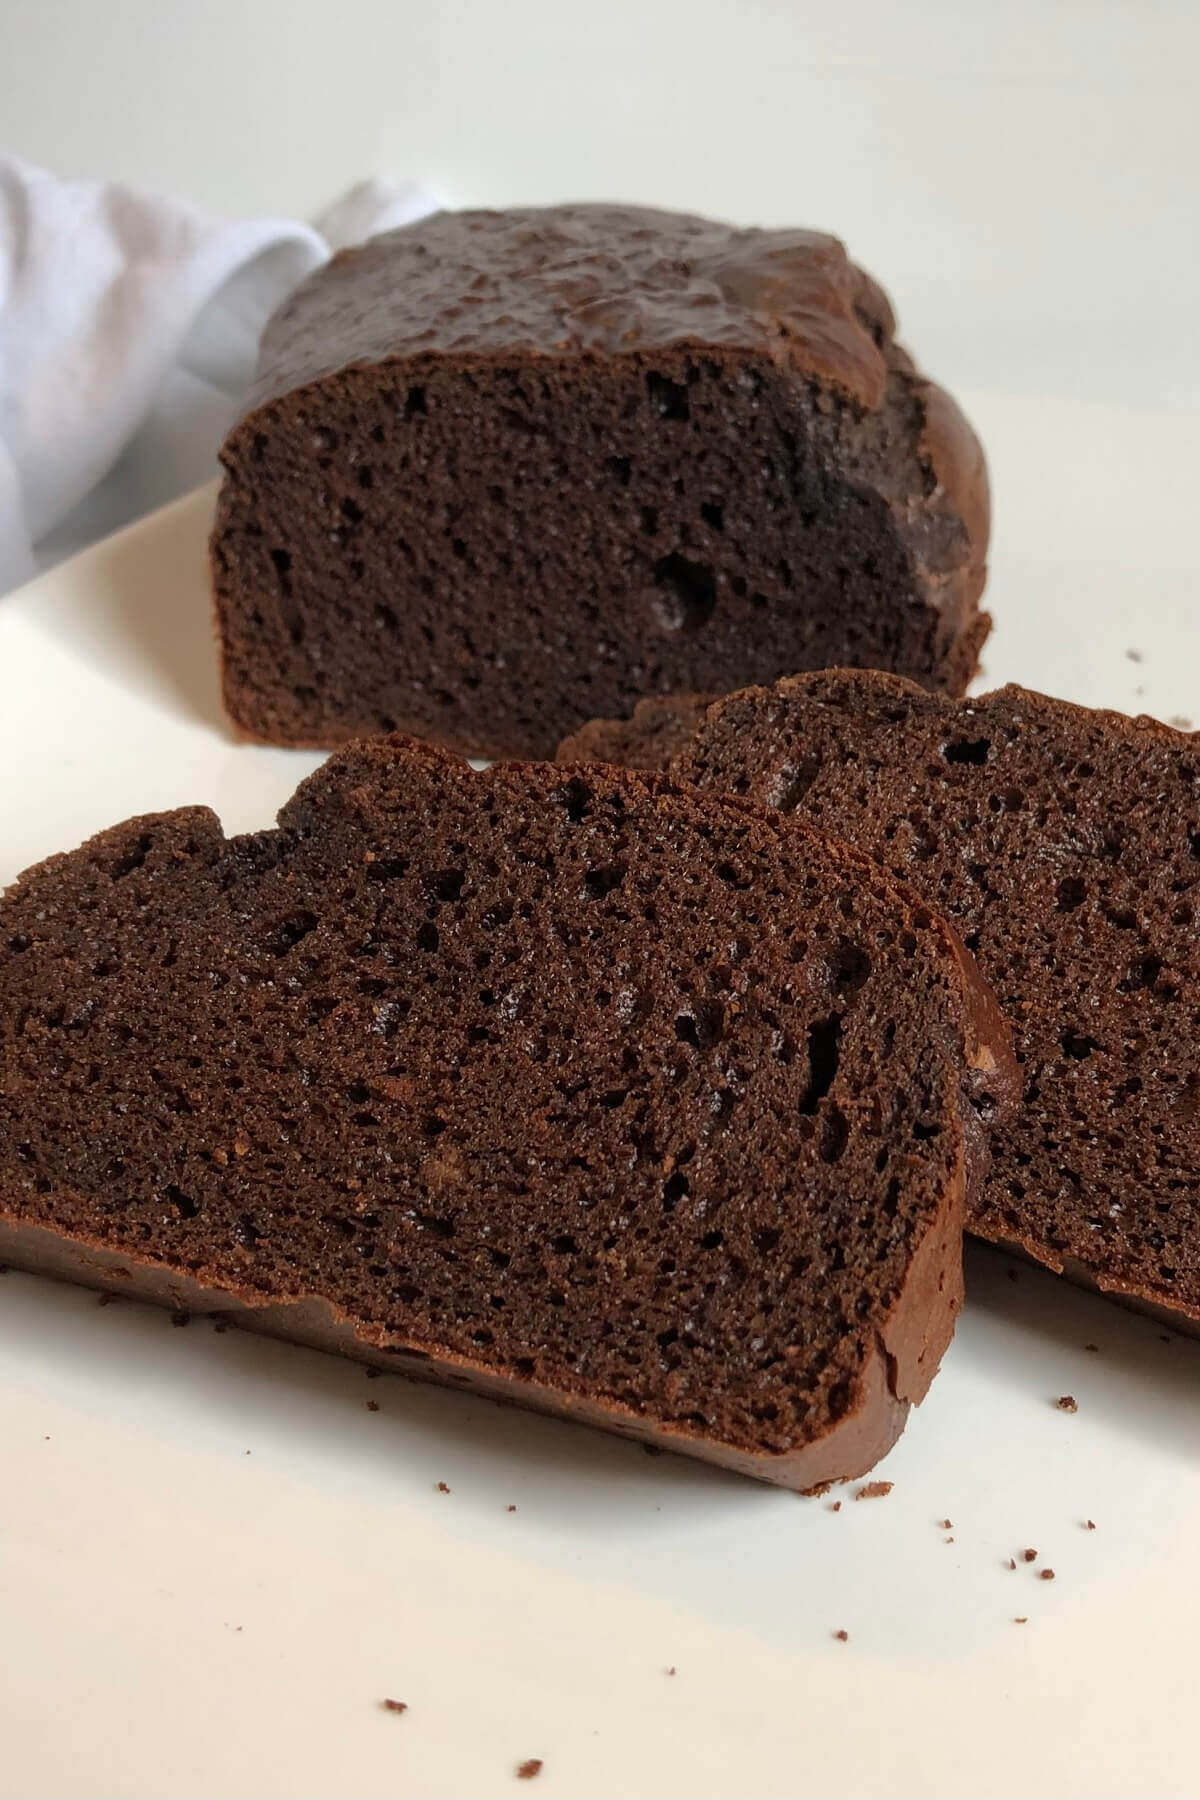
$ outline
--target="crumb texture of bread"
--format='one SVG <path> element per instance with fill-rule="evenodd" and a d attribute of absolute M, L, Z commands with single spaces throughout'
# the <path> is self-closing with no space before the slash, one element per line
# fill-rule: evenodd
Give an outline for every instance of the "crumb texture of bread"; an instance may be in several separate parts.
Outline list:
<path fill-rule="evenodd" d="M 701 787 L 755 800 L 835 833 L 916 889 L 957 927 L 1011 1022 L 1023 1080 L 1023 1103 L 992 1133 L 990 1169 L 969 1213 L 969 1230 L 1015 1246 L 1050 1268 L 1196 1325 L 1200 1316 L 1200 739 L 1148 719 L 1080 708 L 1014 686 L 958 704 L 886 675 L 831 670 L 732 696 L 709 711 L 672 769 Z"/>
<path fill-rule="evenodd" d="M 932 1377 L 959 1307 L 961 1218 L 983 1080 L 1002 1088 L 1004 1043 L 981 1047 L 976 1003 L 941 920 L 869 864 L 819 837 L 652 776 L 511 764 L 481 772 L 413 740 L 381 739 L 347 748 L 300 787 L 273 830 L 226 841 L 213 814 L 199 808 L 130 821 L 25 874 L 0 902 L 0 1249 L 5 1259 L 204 1311 L 583 1419 L 798 1487 L 864 1471 L 887 1448 Z"/>
<path fill-rule="evenodd" d="M 266 327 L 250 408 L 228 436 L 211 559 L 228 710 L 247 733 L 272 742 L 330 746 L 395 727 L 479 756 L 546 756 L 591 717 L 627 718 L 641 696 L 726 691 L 796 670 L 841 663 L 897 669 L 937 689 L 964 691 L 989 623 L 978 607 L 985 580 L 990 501 L 982 450 L 959 410 L 894 341 L 890 303 L 833 238 L 809 231 L 740 229 L 689 215 L 616 205 L 439 214 L 337 255 L 293 294 Z"/>
<path fill-rule="evenodd" d="M 685 694 L 640 699 L 629 719 L 614 720 L 593 719 L 559 743 L 555 759 L 559 764 L 602 763 L 635 769 L 664 770 L 689 741 L 716 696 Z"/>

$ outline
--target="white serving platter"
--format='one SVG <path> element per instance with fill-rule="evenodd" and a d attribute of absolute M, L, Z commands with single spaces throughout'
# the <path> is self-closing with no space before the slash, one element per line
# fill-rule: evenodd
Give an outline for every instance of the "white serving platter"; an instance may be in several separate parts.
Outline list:
<path fill-rule="evenodd" d="M 1163 1800 L 1200 1793 L 1195 1619 L 1200 1598 L 1200 1345 L 990 1252 L 968 1257 L 969 1303 L 939 1379 L 879 1475 L 895 1483 L 887 1499 L 801 1499 L 590 1433 L 289 1348 L 123 1303 L 13 1273 L 0 1280 L 0 1789 L 4 1800 L 460 1799 L 525 1791 L 516 1764 L 544 1760 L 531 1793 L 580 1800 L 790 1800 L 791 1796 Z M 188 802 L 211 803 L 230 831 L 263 826 L 317 757 L 237 744 L 221 718 L 203 556 L 213 492 L 203 490 L 0 601 L 0 879 L 122 817 Z M 1200 418 L 975 394 L 966 403 L 992 454 L 997 521 L 984 687 L 1015 678 L 1075 700 L 1200 720 L 1200 579 L 1194 554 Z"/>

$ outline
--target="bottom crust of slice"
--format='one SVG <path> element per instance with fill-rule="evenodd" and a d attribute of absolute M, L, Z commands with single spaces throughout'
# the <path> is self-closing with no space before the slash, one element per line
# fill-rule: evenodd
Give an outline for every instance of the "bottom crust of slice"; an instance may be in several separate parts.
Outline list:
<path fill-rule="evenodd" d="M 863 1368 L 860 1405 L 825 1436 L 785 1455 L 757 1454 L 646 1418 L 615 1403 L 606 1405 L 491 1370 L 450 1353 L 427 1353 L 360 1326 L 328 1302 L 313 1296 L 266 1304 L 254 1294 L 206 1285 L 184 1273 L 25 1222 L 0 1217 L 0 1265 L 145 1302 L 192 1315 L 216 1317 L 233 1326 L 312 1349 L 333 1353 L 373 1368 L 533 1410 L 569 1422 L 596 1427 L 662 1450 L 676 1451 L 754 1479 L 804 1493 L 821 1492 L 833 1482 L 865 1475 L 891 1448 L 902 1433 L 912 1401 L 921 1399 L 949 1342 L 961 1300 L 961 1270 L 945 1268 L 943 1233 L 930 1233 L 910 1272 L 911 1307 L 899 1306 L 890 1331 L 891 1347 L 879 1342 Z M 937 1334 L 928 1336 L 930 1287 L 943 1289 Z"/>

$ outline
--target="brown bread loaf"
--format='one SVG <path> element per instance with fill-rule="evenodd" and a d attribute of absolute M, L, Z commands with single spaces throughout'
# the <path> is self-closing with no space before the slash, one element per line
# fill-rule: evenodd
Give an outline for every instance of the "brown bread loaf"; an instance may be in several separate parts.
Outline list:
<path fill-rule="evenodd" d="M 477 755 L 543 755 L 591 716 L 627 716 L 640 696 L 679 691 L 718 692 L 832 662 L 896 668 L 936 688 L 963 692 L 989 622 L 980 609 L 990 512 L 982 450 L 954 403 L 895 345 L 889 300 L 834 239 L 815 232 L 745 230 L 686 215 L 616 205 L 441 214 L 340 254 L 298 289 L 267 327 L 250 407 L 227 439 L 212 559 L 228 709 L 247 733 L 276 743 L 326 745 L 397 727 Z"/>

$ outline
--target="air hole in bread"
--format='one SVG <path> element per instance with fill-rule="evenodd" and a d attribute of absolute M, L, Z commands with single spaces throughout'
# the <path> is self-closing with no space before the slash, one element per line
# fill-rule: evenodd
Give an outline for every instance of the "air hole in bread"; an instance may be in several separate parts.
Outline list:
<path fill-rule="evenodd" d="M 646 387 L 652 410 L 661 418 L 676 421 L 687 421 L 690 415 L 687 388 L 656 371 L 650 371 L 646 377 Z"/>
<path fill-rule="evenodd" d="M 836 1077 L 839 1063 L 839 1046 L 842 1024 L 839 1014 L 812 1023 L 808 1033 L 808 1053 L 810 1069 L 809 1083 L 801 1099 L 799 1109 L 802 1114 L 815 1115 L 821 1102 L 829 1092 Z"/>
<path fill-rule="evenodd" d="M 991 748 L 990 741 L 986 738 L 972 740 L 962 738 L 948 741 L 942 747 L 941 754 L 947 763 L 955 764 L 982 765 L 987 762 Z"/>
<path fill-rule="evenodd" d="M 716 580 L 712 566 L 693 561 L 675 551 L 655 562 L 653 573 L 656 590 L 654 605 L 656 615 L 664 630 L 671 632 L 695 631 L 706 625 L 715 611 L 717 600 Z"/>

